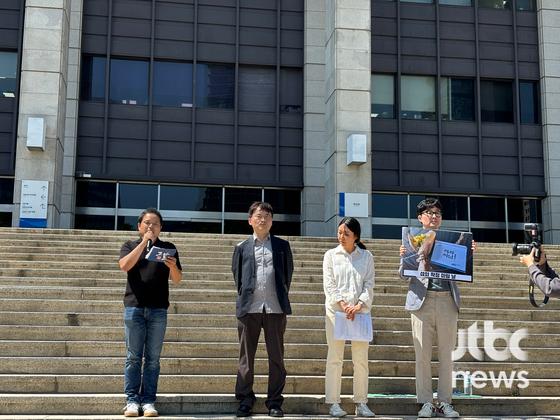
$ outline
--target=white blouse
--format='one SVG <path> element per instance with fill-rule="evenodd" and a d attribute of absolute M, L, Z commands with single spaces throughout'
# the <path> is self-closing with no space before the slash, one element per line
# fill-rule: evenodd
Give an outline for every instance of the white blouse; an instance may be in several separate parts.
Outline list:
<path fill-rule="evenodd" d="M 345 251 L 343 247 L 340 245 L 335 248 L 329 250 L 325 253 L 323 263 L 323 283 L 326 300 L 325 304 L 327 309 L 334 311 L 342 311 L 337 302 L 342 300 L 354 306 L 359 300 L 363 303 L 361 312 L 370 312 L 373 298 L 374 276 L 374 263 L 373 256 L 370 251 L 356 247 L 354 251 L 350 254 Z"/>

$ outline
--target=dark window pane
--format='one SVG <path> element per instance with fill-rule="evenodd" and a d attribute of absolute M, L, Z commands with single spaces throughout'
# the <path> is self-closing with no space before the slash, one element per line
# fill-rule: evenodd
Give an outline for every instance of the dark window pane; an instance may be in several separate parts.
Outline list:
<path fill-rule="evenodd" d="M 519 82 L 520 98 L 520 120 L 522 124 L 539 124 L 540 120 L 539 115 L 539 95 L 538 82 L 527 81 Z"/>
<path fill-rule="evenodd" d="M 8 52 L 0 51 L 0 97 L 14 98 L 17 87 L 16 85 L 17 79 L 17 52 Z"/>
<path fill-rule="evenodd" d="M 402 226 L 392 225 L 377 225 L 373 224 L 372 227 L 372 237 L 380 239 L 402 239 Z"/>
<path fill-rule="evenodd" d="M 443 5 L 450 5 L 467 6 L 471 6 L 471 0 L 439 0 L 439 3 Z"/>
<path fill-rule="evenodd" d="M 234 67 L 231 65 L 207 64 L 197 64 L 197 75 L 196 86 L 197 94 L 196 98 L 198 107 L 205 108 L 233 108 L 234 96 Z"/>
<path fill-rule="evenodd" d="M 503 198 L 485 198 L 473 197 L 470 199 L 471 211 L 471 220 L 476 221 L 486 221 L 505 222 L 505 207 Z M 504 232 L 504 241 L 505 239 L 505 230 Z"/>
<path fill-rule="evenodd" d="M 481 109 L 482 121 L 487 122 L 498 122 L 513 123 L 513 101 L 512 82 L 508 82 L 484 80 L 481 83 Z"/>
<path fill-rule="evenodd" d="M 284 222 L 274 221 L 271 229 L 271 233 L 275 235 L 292 236 L 300 236 L 301 232 L 301 226 L 299 222 Z"/>
<path fill-rule="evenodd" d="M 535 5 L 535 0 L 517 0 L 516 2 L 516 6 L 517 10 L 522 11 L 534 11 L 536 10 Z"/>
<path fill-rule="evenodd" d="M 179 221 L 168 221 L 164 221 L 163 230 L 167 232 L 179 232 L 202 233 L 221 233 L 221 223 L 203 222 Z"/>
<path fill-rule="evenodd" d="M 157 207 L 157 185 L 133 184 L 119 184 L 119 200 L 118 207 L 122 208 L 145 209 L 151 207 Z"/>
<path fill-rule="evenodd" d="M 12 221 L 12 213 L 8 212 L 0 212 L 0 227 L 11 227 Z"/>
<path fill-rule="evenodd" d="M 137 231 L 138 216 L 118 216 L 117 219 L 117 230 L 133 231 Z"/>
<path fill-rule="evenodd" d="M 443 120 L 453 120 L 474 121 L 474 81 L 470 79 L 445 78 L 441 78 L 440 97 L 442 117 Z"/>
<path fill-rule="evenodd" d="M 523 230 L 511 230 L 511 228 L 508 232 L 509 238 L 509 243 L 514 243 L 512 242 L 520 243 L 524 243 L 525 241 L 525 234 Z"/>
<path fill-rule="evenodd" d="M 261 189 L 238 188 L 226 188 L 225 193 L 225 212 L 241 212 L 246 213 L 253 202 L 262 200 L 262 194 Z"/>
<path fill-rule="evenodd" d="M 301 195 L 300 191 L 288 190 L 272 190 L 265 190 L 264 195 L 264 200 L 272 205 L 275 214 L 295 214 L 299 215 L 301 211 Z"/>
<path fill-rule="evenodd" d="M 484 8 L 505 9 L 511 9 L 511 4 L 512 0 L 479 0 L 479 4 L 478 2 L 479 7 Z"/>
<path fill-rule="evenodd" d="M 516 199 L 508 198 L 507 202 L 508 206 L 508 222 L 527 223 L 542 223 L 542 214 L 541 201 L 532 199 Z"/>
<path fill-rule="evenodd" d="M 176 107 L 192 107 L 192 63 L 185 63 L 154 61 L 153 92 L 153 105 Z"/>
<path fill-rule="evenodd" d="M 445 220 L 468 220 L 468 202 L 467 197 L 460 197 L 440 196 L 439 199 L 442 205 L 443 209 L 443 216 Z"/>
<path fill-rule="evenodd" d="M 98 101 L 103 102 L 105 97 L 105 73 L 106 57 L 100 57 L 84 55 L 82 59 L 81 68 L 81 99 L 89 101 Z"/>
<path fill-rule="evenodd" d="M 76 207 L 94 207 L 115 208 L 116 196 L 116 183 L 96 182 L 83 182 L 81 181 L 77 183 L 76 200 Z"/>
<path fill-rule="evenodd" d="M 485 242 L 502 243 L 506 243 L 506 231 L 503 229 L 477 229 L 472 229 L 473 239 L 478 242 Z"/>
<path fill-rule="evenodd" d="M 372 201 L 373 217 L 398 218 L 408 218 L 407 209 L 407 195 L 387 194 L 373 194 Z"/>
<path fill-rule="evenodd" d="M 391 119 L 395 118 L 395 110 L 394 79 L 394 75 L 376 74 L 372 74 L 371 79 L 371 116 L 374 118 L 386 118 Z"/>
<path fill-rule="evenodd" d="M 162 185 L 160 188 L 160 210 L 180 210 L 203 211 L 212 211 L 221 212 L 222 208 L 222 189 L 218 187 L 194 187 L 168 186 Z"/>
<path fill-rule="evenodd" d="M 401 2 L 416 3 L 433 3 L 433 0 L 400 0 Z"/>
<path fill-rule="evenodd" d="M 411 76 L 403 75 L 401 78 L 401 117 L 405 119 L 411 119 L 434 120 L 436 116 L 435 96 L 436 92 L 435 85 L 435 78 L 431 76 Z"/>
<path fill-rule="evenodd" d="M 14 184 L 14 180 L 9 178 L 0 178 L 0 204 L 13 204 L 13 196 Z"/>
<path fill-rule="evenodd" d="M 224 234 L 252 234 L 253 231 L 247 220 L 224 220 Z"/>
<path fill-rule="evenodd" d="M 239 86 L 238 90 L 239 102 L 239 111 L 275 112 L 276 100 L 276 73 L 274 68 L 260 67 L 240 66 L 239 71 Z"/>
<path fill-rule="evenodd" d="M 148 72 L 149 66 L 147 61 L 114 59 L 111 59 L 110 80 L 110 99 L 112 103 L 139 105 L 148 105 Z"/>
<path fill-rule="evenodd" d="M 280 113 L 302 113 L 303 103 L 303 69 L 281 68 L 280 73 Z"/>
<path fill-rule="evenodd" d="M 75 217 L 75 229 L 89 229 L 110 230 L 114 230 L 115 222 L 114 216 L 90 215 L 77 214 Z"/>

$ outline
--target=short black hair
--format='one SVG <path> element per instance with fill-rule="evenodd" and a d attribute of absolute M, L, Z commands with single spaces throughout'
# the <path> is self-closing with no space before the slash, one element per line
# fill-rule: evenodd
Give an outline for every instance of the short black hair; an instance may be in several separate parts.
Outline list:
<path fill-rule="evenodd" d="M 429 197 L 421 201 L 417 204 L 417 208 L 416 210 L 417 216 L 434 207 L 438 208 L 441 211 L 443 211 L 442 205 L 438 198 Z"/>
<path fill-rule="evenodd" d="M 146 208 L 146 209 L 142 211 L 138 218 L 138 224 L 140 224 L 146 214 L 155 214 L 159 219 L 160 225 L 164 224 L 163 223 L 163 219 L 161 213 L 155 208 Z"/>
<path fill-rule="evenodd" d="M 249 217 L 251 217 L 255 211 L 256 211 L 260 208 L 263 211 L 268 212 L 272 216 L 274 215 L 272 206 L 269 203 L 260 201 L 254 201 L 249 208 L 248 213 Z"/>

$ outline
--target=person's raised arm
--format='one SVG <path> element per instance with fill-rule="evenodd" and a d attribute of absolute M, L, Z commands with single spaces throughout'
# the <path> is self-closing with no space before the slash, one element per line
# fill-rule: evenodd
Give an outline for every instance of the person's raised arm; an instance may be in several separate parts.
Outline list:
<path fill-rule="evenodd" d="M 122 271 L 127 272 L 134 267 L 139 260 L 143 251 L 146 247 L 149 239 L 153 243 L 157 238 L 151 230 L 147 230 L 143 236 L 141 241 L 131 252 L 124 256 L 119 259 L 119 266 Z"/>

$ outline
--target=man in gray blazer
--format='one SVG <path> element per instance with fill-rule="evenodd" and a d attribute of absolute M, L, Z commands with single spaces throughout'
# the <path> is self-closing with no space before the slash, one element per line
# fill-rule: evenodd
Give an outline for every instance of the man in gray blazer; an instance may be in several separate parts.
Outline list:
<path fill-rule="evenodd" d="M 269 234 L 272 225 L 273 211 L 271 204 L 263 202 L 256 202 L 250 205 L 248 222 L 253 230 L 253 235 L 244 241 L 236 245 L 232 259 L 232 270 L 238 294 L 236 304 L 236 314 L 238 321 L 238 333 L 240 345 L 239 365 L 235 390 L 236 398 L 240 403 L 237 413 L 238 417 L 250 416 L 256 399 L 253 389 L 254 375 L 254 360 L 261 329 L 264 330 L 269 367 L 267 399 L 265 403 L 271 417 L 283 417 L 282 405 L 283 399 L 282 392 L 285 385 L 286 371 L 284 364 L 284 335 L 286 327 L 286 315 L 291 314 L 291 308 L 288 296 L 293 270 L 293 259 L 289 242 Z"/>

